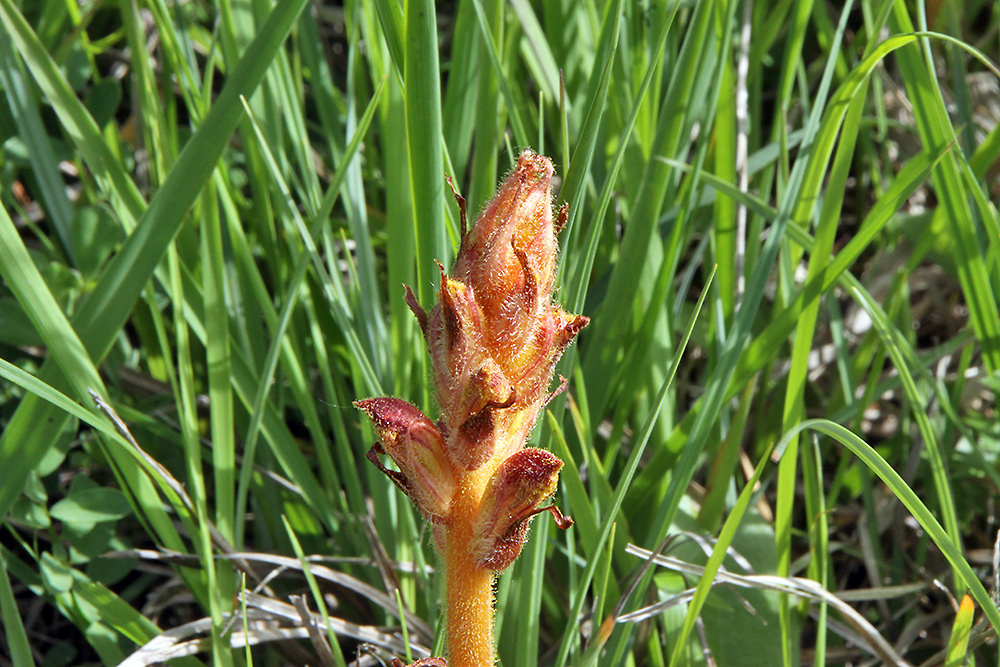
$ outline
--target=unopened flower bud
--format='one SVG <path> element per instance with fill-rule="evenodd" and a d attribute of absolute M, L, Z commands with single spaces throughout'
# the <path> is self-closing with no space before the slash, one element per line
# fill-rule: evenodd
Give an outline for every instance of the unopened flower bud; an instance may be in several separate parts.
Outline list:
<path fill-rule="evenodd" d="M 572 524 L 572 519 L 565 517 L 553 506 L 543 508 L 539 505 L 555 492 L 562 461 L 548 451 L 529 448 L 520 451 L 505 460 L 493 474 L 485 490 L 473 529 L 473 555 L 482 568 L 500 571 L 509 566 L 520 553 L 526 541 L 530 518 L 543 511 L 550 510 L 562 529 Z"/>
<path fill-rule="evenodd" d="M 523 448 L 546 398 L 555 362 L 589 318 L 570 315 L 551 302 L 558 246 L 551 205 L 553 166 L 547 158 L 526 150 L 493 198 L 464 237 L 451 275 L 442 274 L 437 304 L 427 316 L 408 290 L 406 301 L 419 319 L 433 363 L 435 383 L 448 449 L 455 464 L 471 471 L 494 459 L 504 459 Z"/>
<path fill-rule="evenodd" d="M 562 462 L 548 451 L 524 448 L 543 405 L 566 387 L 565 381 L 552 393 L 549 389 L 554 367 L 564 350 L 590 319 L 568 313 L 552 302 L 558 251 L 557 234 L 566 222 L 565 206 L 554 220 L 552 203 L 553 164 L 546 158 L 526 149 L 471 229 L 466 229 L 464 200 L 456 193 L 462 220 L 462 240 L 450 275 L 443 268 L 435 306 L 426 313 L 408 287 L 404 299 L 417 318 L 429 352 L 440 418 L 436 425 L 414 406 L 398 399 L 376 398 L 354 403 L 371 417 L 380 440 L 368 457 L 404 490 L 427 518 L 444 557 L 470 563 L 470 572 L 499 571 L 510 565 L 523 548 L 532 516 L 550 510 L 561 528 L 573 523 L 553 506 L 540 507 L 555 491 Z M 384 452 L 399 466 L 399 473 L 386 469 L 378 459 Z"/>
<path fill-rule="evenodd" d="M 454 468 L 447 454 L 444 440 L 439 430 L 419 409 L 400 399 L 381 397 L 356 401 L 354 405 L 365 412 L 371 420 L 379 440 L 367 456 L 403 490 L 430 521 L 440 523 L 446 522 L 456 482 Z M 390 471 L 381 464 L 377 454 L 387 454 L 399 468 L 399 472 Z"/>

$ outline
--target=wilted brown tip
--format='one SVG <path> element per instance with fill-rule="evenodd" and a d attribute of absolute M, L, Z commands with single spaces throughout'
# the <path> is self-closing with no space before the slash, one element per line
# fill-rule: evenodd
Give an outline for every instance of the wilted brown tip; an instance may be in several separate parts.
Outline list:
<path fill-rule="evenodd" d="M 372 463 L 395 484 L 402 491 L 409 496 L 410 492 L 408 485 L 407 478 L 402 473 L 391 470 L 385 467 L 382 463 L 379 457 L 386 454 L 380 443 L 374 443 L 366 454 L 366 458 Z"/>
<path fill-rule="evenodd" d="M 574 520 L 570 516 L 562 514 L 556 505 L 551 505 L 541 509 L 544 511 L 546 510 L 550 512 L 558 528 L 565 530 L 572 526 L 574 524 Z"/>
<path fill-rule="evenodd" d="M 568 221 L 569 206 L 568 203 L 564 203 L 559 210 L 554 225 L 554 230 L 557 235 L 562 231 Z"/>

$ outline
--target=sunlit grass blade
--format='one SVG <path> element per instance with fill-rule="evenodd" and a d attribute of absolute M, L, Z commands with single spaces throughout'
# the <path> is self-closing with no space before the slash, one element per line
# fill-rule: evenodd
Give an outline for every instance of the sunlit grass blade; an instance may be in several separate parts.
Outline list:
<path fill-rule="evenodd" d="M 594 553 L 598 532 L 598 527 L 593 504 L 588 498 L 586 489 L 581 478 L 578 465 L 573 458 L 572 453 L 568 447 L 560 425 L 550 410 L 546 415 L 549 428 L 553 431 L 550 441 L 553 450 L 564 463 L 563 471 L 561 475 L 564 488 L 569 502 L 568 507 L 575 520 L 576 530 L 580 536 L 579 540 L 585 545 L 587 555 Z"/>
<path fill-rule="evenodd" d="M 0 254 L 4 258 L 0 265 L 0 273 L 9 289 L 24 307 L 28 316 L 45 343 L 52 358 L 69 380 L 78 398 L 85 401 L 91 388 L 106 394 L 102 381 L 82 342 L 57 302 L 36 265 L 32 260 L 22 239 L 5 209 L 0 205 Z M 0 508 L 7 502 L 6 494 L 20 492 L 19 488 L 0 493 Z"/>
<path fill-rule="evenodd" d="M 981 607 L 994 630 L 1000 629 L 1000 614 L 980 580 L 970 566 L 960 548 L 955 545 L 945 530 L 906 482 L 899 475 L 872 447 L 846 428 L 827 420 L 814 419 L 802 422 L 785 434 L 775 450 L 780 453 L 789 438 L 806 430 L 814 430 L 833 438 L 847 448 L 878 476 L 911 513 L 946 558 L 972 596 Z"/>
<path fill-rule="evenodd" d="M 752 476 L 747 481 L 728 517 L 723 525 L 693 597 L 688 606 L 683 627 L 676 640 L 670 660 L 671 667 L 678 664 L 685 646 L 713 584 L 715 575 L 722 564 L 738 527 L 748 508 L 758 482 L 769 459 L 771 448 L 766 448 L 761 454 Z"/>
<path fill-rule="evenodd" d="M 476 11 L 476 16 L 481 34 L 481 38 L 494 73 L 494 77 L 497 82 L 506 103 L 506 110 L 509 115 L 515 141 L 518 145 L 527 146 L 532 144 L 525 124 L 522 119 L 520 107 L 515 100 L 503 68 L 501 56 L 498 47 L 493 38 L 481 0 L 471 0 L 472 4 Z"/>
<path fill-rule="evenodd" d="M 83 343 L 55 300 L 24 245 L 5 210 L 0 205 L 0 252 L 5 258 L 0 265 L 0 271 L 9 287 L 24 305 L 35 327 L 47 344 L 50 359 L 60 368 L 72 392 L 83 405 L 89 405 L 91 390 L 107 395 L 106 389 Z M 15 438 L 18 430 L 12 420 L 0 440 L 0 461 L 5 469 L 6 483 L 0 486 L 0 507 L 7 511 L 21 492 L 24 481 L 52 444 L 51 440 L 40 437 L 38 425 L 26 424 L 28 433 L 25 437 Z M 117 448 L 112 447 L 108 451 L 145 516 L 154 524 L 164 543 L 178 545 L 179 538 L 147 479 L 139 473 L 134 461 Z M 67 418 L 65 412 L 50 421 L 49 428 L 57 434 Z M 45 411 L 54 409 L 52 404 L 39 401 L 37 405 Z"/>
<path fill-rule="evenodd" d="M 585 286 L 590 279 L 602 225 L 596 223 L 604 220 L 617 180 L 618 174 L 624 160 L 629 139 L 654 77 L 663 59 L 666 41 L 672 21 L 667 21 L 661 26 L 661 31 L 656 40 L 655 57 L 650 63 L 634 101 L 628 118 L 621 131 L 621 141 L 612 159 L 593 219 L 595 223 L 591 224 L 585 241 L 578 246 L 583 249 L 582 258 L 577 253 L 577 258 L 568 262 L 571 271 L 565 271 L 563 280 L 568 292 L 567 305 L 571 312 L 578 312 L 582 310 L 586 292 Z"/>
<path fill-rule="evenodd" d="M 802 462 L 803 480 L 807 516 L 812 517 L 809 523 L 809 543 L 811 560 L 809 566 L 809 574 L 822 588 L 828 588 L 830 575 L 833 570 L 829 548 L 830 539 L 826 495 L 824 491 L 824 476 L 822 452 L 817 441 L 815 437 L 809 444 L 802 448 Z M 816 637 L 816 655 L 813 664 L 819 667 L 825 663 L 828 630 L 826 620 L 828 616 L 829 604 L 824 600 L 819 603 Z"/>
<path fill-rule="evenodd" d="M 704 301 L 708 294 L 714 272 L 714 268 L 706 282 L 693 313 L 685 329 L 685 335 L 676 348 L 666 379 L 654 403 L 653 408 L 636 440 L 636 443 L 626 463 L 610 506 L 604 518 L 596 544 L 596 550 L 587 560 L 587 564 L 574 598 L 571 599 L 571 607 L 568 626 L 564 632 L 557 663 L 564 665 L 569 652 L 577 640 L 577 630 L 585 600 L 584 593 L 590 586 L 601 558 L 600 552 L 610 535 L 618 514 L 654 427 L 683 355 Z"/>
<path fill-rule="evenodd" d="M 786 310 L 778 315 L 764 334 L 754 338 L 746 352 L 730 337 L 725 354 L 727 358 L 719 363 L 718 372 L 727 375 L 735 368 L 724 396 L 731 397 L 771 357 L 771 353 L 795 327 L 805 299 L 794 302 L 796 310 Z M 836 112 L 830 111 L 821 134 L 824 151 L 814 153 L 810 161 L 818 161 L 820 154 L 828 156 L 840 121 L 846 111 L 847 102 L 864 82 L 880 59 L 893 50 L 913 41 L 913 37 L 904 36 L 887 39 L 854 70 L 835 95 L 837 102 L 830 101 Z M 699 426 L 708 398 L 713 397 L 707 412 L 715 415 L 716 391 L 723 392 L 721 385 L 711 382 L 697 409 L 689 411 L 671 437 L 671 445 L 657 452 L 657 456 L 673 458 L 677 450 L 672 443 L 682 444 L 695 456 L 697 441 L 705 435 L 704 424 Z M 937 157 L 926 156 L 913 165 L 913 169 L 886 200 L 884 208 L 880 205 L 869 214 L 870 221 L 887 222 L 897 209 L 905 192 L 919 183 L 928 164 L 932 165 L 947 148 L 943 146 Z M 843 262 L 833 261 L 838 271 L 832 266 L 825 271 L 824 286 L 821 290 L 818 285 L 807 285 L 802 294 L 815 299 L 841 276 L 850 283 L 854 278 L 843 273 L 863 247 L 860 238 L 857 245 L 848 246 L 853 252 L 837 255 Z M 744 323 L 734 332 L 745 331 L 754 304 L 759 304 L 769 273 L 758 266 L 748 285 L 745 307 L 738 318 Z M 807 238 L 808 234 L 796 225 L 778 225 L 782 218 L 779 210 L 772 226 L 772 234 L 782 230 L 793 240 Z M 777 241 L 772 244 L 770 235 L 765 251 L 770 258 L 777 255 Z M 665 530 L 664 518 L 673 513 L 662 511 L 655 523 Z M 797 163 L 792 175 L 797 180 L 803 177 L 801 163 Z M 694 458 L 689 458 L 684 466 L 693 473 Z M 811 169 L 814 180 L 821 174 L 814 165 Z M 657 468 L 654 461 L 647 469 L 652 475 Z M 730 187 L 733 196 L 747 197 Z M 677 501 L 676 487 L 670 497 Z M 704 179 L 711 180 L 712 174 L 703 174 Z M 792 206 L 792 200 L 786 200 L 784 206 Z M 766 256 L 757 260 L 766 264 Z"/>
<path fill-rule="evenodd" d="M 807 281 L 821 276 L 827 267 L 827 259 L 833 248 L 863 112 L 868 88 L 866 79 L 850 103 L 846 112 L 838 146 L 831 163 L 819 216 L 815 229 L 813 248 L 810 252 Z M 793 343 L 782 415 L 782 427 L 784 431 L 805 417 L 806 383 L 820 305 L 818 298 L 804 308 L 798 319 Z M 798 440 L 792 439 L 779 462 L 775 518 L 776 545 L 778 554 L 778 576 L 789 576 L 792 553 L 791 532 L 798 472 Z M 790 601 L 786 596 L 780 600 L 783 631 L 783 647 L 790 646 Z M 807 216 L 796 221 L 807 224 L 811 219 L 811 198 L 807 193 L 802 200 L 801 214 Z M 785 664 L 792 661 L 786 647 Z M 812 179 L 817 187 L 824 179 Z M 802 256 L 799 250 L 795 257 Z"/>
<path fill-rule="evenodd" d="M 292 220 L 295 229 L 306 247 L 308 256 L 321 279 L 334 314 L 342 328 L 342 333 L 347 337 L 349 346 L 356 362 L 362 367 L 362 376 L 366 383 L 365 390 L 373 394 L 381 393 L 381 385 L 374 368 L 361 342 L 349 308 L 349 301 L 341 281 L 330 276 L 325 263 L 318 250 L 313 234 L 307 226 L 294 203 L 289 189 L 259 127 L 253 117 L 249 116 L 262 152 L 264 156 L 272 178 L 284 198 L 285 212 Z M 346 168 L 350 163 L 345 161 L 343 164 Z"/>

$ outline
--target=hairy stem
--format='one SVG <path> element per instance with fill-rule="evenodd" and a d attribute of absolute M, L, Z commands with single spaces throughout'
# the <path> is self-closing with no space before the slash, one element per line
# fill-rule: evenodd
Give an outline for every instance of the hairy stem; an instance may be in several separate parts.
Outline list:
<path fill-rule="evenodd" d="M 473 522 L 491 471 L 481 469 L 466 473 L 453 499 L 451 521 L 447 528 L 441 550 L 443 559 L 445 582 L 445 607 L 449 653 L 448 658 L 449 667 L 493 667 L 495 660 L 493 630 L 494 616 L 493 583 L 494 573 L 479 566 L 475 561 L 471 546 Z"/>

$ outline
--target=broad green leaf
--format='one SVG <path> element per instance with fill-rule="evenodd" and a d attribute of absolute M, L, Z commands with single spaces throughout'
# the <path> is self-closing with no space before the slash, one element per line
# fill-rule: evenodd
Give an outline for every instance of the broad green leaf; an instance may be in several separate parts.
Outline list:
<path fill-rule="evenodd" d="M 50 515 L 55 519 L 68 523 L 90 524 L 117 520 L 131 513 L 131 509 L 124 495 L 118 490 L 106 487 L 96 487 L 70 493 L 64 498 L 53 505 L 50 509 Z"/>

